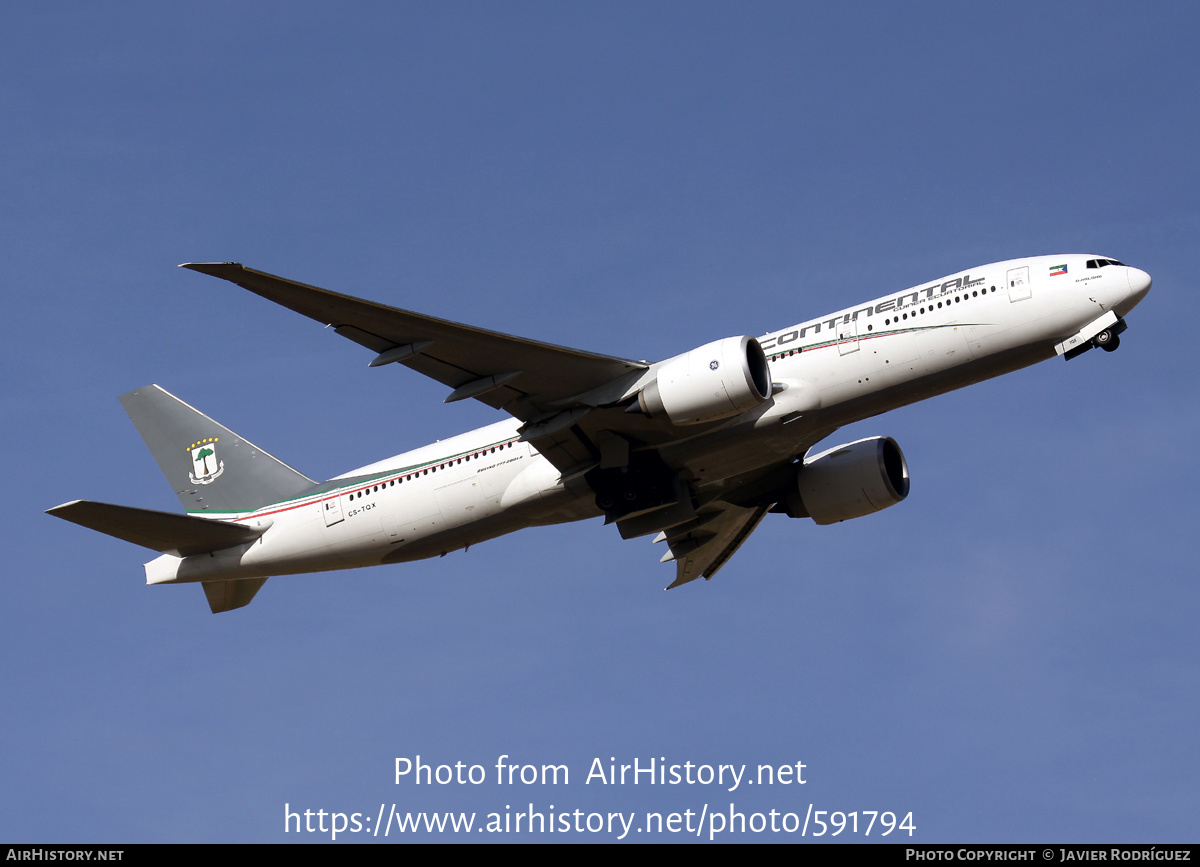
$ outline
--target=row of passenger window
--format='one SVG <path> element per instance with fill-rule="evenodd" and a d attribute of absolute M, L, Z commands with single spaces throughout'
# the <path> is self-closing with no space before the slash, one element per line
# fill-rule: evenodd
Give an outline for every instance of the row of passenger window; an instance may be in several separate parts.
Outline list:
<path fill-rule="evenodd" d="M 927 307 L 922 307 L 917 311 L 910 313 L 902 313 L 901 317 L 894 317 L 889 319 L 885 319 L 885 325 L 893 324 L 910 318 L 914 318 L 918 315 L 932 312 L 935 308 L 931 302 Z M 974 297 L 988 294 L 989 290 L 973 290 L 971 294 L 955 295 L 952 300 L 948 299 L 944 302 L 947 307 L 952 303 L 960 303 Z M 940 301 L 936 303 L 936 309 L 941 309 L 944 303 Z M 990 292 L 996 293 L 996 287 L 991 285 Z M 868 324 L 868 332 L 872 329 Z"/>
<path fill-rule="evenodd" d="M 901 317 L 885 318 L 885 325 L 889 325 L 930 312 L 936 308 L 931 304 L 921 307 L 917 311 L 902 313 Z M 955 295 L 952 300 L 948 299 L 944 302 L 947 307 L 952 303 L 960 303 L 973 297 L 977 297 L 981 294 L 996 293 L 996 287 L 991 285 L 990 290 L 973 290 L 971 294 Z M 789 357 L 801 352 L 804 348 L 797 348 L 769 357 L 770 362 Z M 936 305 L 937 310 L 943 307 L 943 302 L 939 301 Z M 873 325 L 867 324 L 867 332 L 873 331 Z"/>
<path fill-rule="evenodd" d="M 417 477 L 434 473 L 439 469 L 444 469 L 473 459 L 477 459 L 504 449 L 514 447 L 516 440 L 453 459 L 419 470 L 349 493 L 349 499 L 360 499 L 367 494 L 376 493 L 385 488 L 392 487 Z"/>

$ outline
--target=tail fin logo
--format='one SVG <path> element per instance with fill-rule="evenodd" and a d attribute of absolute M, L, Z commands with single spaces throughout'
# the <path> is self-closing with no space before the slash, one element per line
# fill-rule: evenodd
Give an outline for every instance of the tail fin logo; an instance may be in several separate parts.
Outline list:
<path fill-rule="evenodd" d="M 191 484 L 206 485 L 211 483 L 223 473 L 224 463 L 217 457 L 217 444 L 220 437 L 210 437 L 197 442 L 186 448 L 192 461 L 192 469 L 189 473 Z"/>

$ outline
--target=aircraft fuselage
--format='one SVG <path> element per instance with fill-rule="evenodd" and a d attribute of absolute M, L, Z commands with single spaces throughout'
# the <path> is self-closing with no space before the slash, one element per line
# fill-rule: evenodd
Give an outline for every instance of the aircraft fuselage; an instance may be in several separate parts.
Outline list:
<path fill-rule="evenodd" d="M 1090 255 L 1067 255 L 1013 260 L 975 268 L 758 337 L 767 359 L 773 393 L 760 405 L 715 423 L 675 427 L 678 437 L 656 448 L 665 463 L 681 472 L 697 502 L 752 488 L 757 477 L 769 487 L 772 469 L 795 462 L 809 447 L 841 426 L 1079 349 L 1063 348 L 1074 336 L 1079 346 L 1099 345 L 1087 330 L 1092 323 L 1109 324 L 1100 336 L 1119 333 L 1125 316 L 1148 292 L 1151 280 L 1145 272 Z M 244 513 L 196 512 L 265 531 L 255 541 L 187 558 L 166 554 L 145 565 L 149 584 L 248 578 L 358 567 L 423 559 L 467 547 L 528 526 L 578 520 L 603 514 L 596 495 L 579 473 L 565 475 L 520 435 L 521 423 L 515 417 L 363 467 L 295 497 Z"/>

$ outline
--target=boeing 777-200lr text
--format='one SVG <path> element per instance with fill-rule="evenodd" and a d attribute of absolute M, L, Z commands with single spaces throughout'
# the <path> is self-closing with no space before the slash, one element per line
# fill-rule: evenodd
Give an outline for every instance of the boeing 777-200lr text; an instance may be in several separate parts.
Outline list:
<path fill-rule="evenodd" d="M 442 555 L 516 530 L 603 515 L 627 539 L 655 534 L 676 570 L 671 588 L 718 572 L 769 511 L 826 524 L 870 514 L 902 501 L 910 490 L 908 468 L 900 447 L 889 437 L 866 438 L 810 454 L 813 446 L 844 425 L 1054 357 L 1072 358 L 1095 347 L 1116 350 L 1128 313 L 1148 294 L 1152 278 L 1144 271 L 1095 255 L 1059 255 L 1012 260 L 975 268 L 758 337 L 730 336 L 656 363 L 620 359 L 483 330 L 304 285 L 231 263 L 186 264 L 185 268 L 224 279 L 327 325 L 374 353 L 370 367 L 401 363 L 450 387 L 446 402 L 473 398 L 508 413 L 509 419 L 318 482 L 283 463 L 154 384 L 130 392 L 120 399 L 188 514 L 182 515 L 87 501 L 66 502 L 48 513 L 162 553 L 144 566 L 149 584 L 201 583 L 213 613 L 248 605 L 269 576 L 399 563 Z"/>

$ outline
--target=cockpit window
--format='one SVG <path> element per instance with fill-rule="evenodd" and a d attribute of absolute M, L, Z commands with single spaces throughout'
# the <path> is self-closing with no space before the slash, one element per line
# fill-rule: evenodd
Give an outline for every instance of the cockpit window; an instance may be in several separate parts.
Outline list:
<path fill-rule="evenodd" d="M 1090 269 L 1108 266 L 1120 266 L 1127 267 L 1124 263 L 1117 260 L 1107 259 L 1095 259 L 1091 260 L 1088 260 L 1086 267 Z"/>

